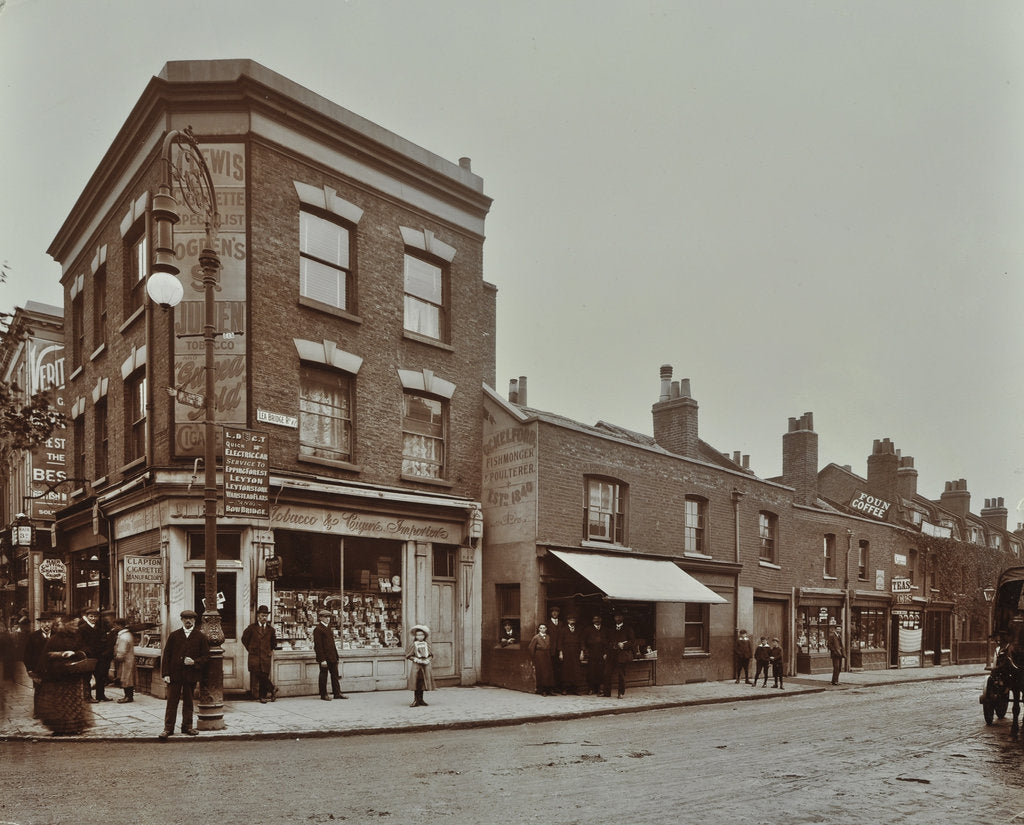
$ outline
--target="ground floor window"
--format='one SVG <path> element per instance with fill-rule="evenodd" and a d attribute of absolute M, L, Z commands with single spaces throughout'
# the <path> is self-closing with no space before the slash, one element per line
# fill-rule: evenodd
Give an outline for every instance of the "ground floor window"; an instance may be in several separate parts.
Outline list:
<path fill-rule="evenodd" d="M 841 624 L 841 606 L 800 606 L 797 610 L 797 620 L 796 635 L 799 651 L 806 654 L 827 653 L 828 649 L 827 643 L 831 627 Z"/>
<path fill-rule="evenodd" d="M 887 626 L 886 617 L 886 610 L 882 608 L 862 608 L 854 607 L 852 611 L 851 624 L 851 648 L 866 651 L 886 651 Z"/>
<path fill-rule="evenodd" d="M 326 535 L 278 530 L 275 534 L 275 554 L 281 561 L 281 575 L 275 583 L 273 616 L 276 630 L 285 650 L 313 650 L 312 635 L 321 609 L 331 612 L 330 624 L 338 651 L 397 649 L 402 647 L 402 542 Z"/>
<path fill-rule="evenodd" d="M 709 605 L 698 603 L 686 603 L 685 608 L 685 654 L 705 653 L 709 651 L 708 641 L 709 635 Z"/>

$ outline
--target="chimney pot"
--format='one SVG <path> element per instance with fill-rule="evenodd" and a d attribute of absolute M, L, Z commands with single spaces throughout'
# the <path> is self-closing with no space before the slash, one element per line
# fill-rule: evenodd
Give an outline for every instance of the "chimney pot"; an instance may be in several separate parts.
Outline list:
<path fill-rule="evenodd" d="M 519 405 L 527 406 L 527 376 L 519 376 L 518 383 L 518 389 Z"/>
<path fill-rule="evenodd" d="M 672 365 L 662 365 L 659 374 L 661 384 L 660 391 L 659 402 L 663 402 L 670 399 L 670 388 L 673 371 Z"/>
<path fill-rule="evenodd" d="M 680 379 L 679 384 L 679 393 L 681 397 L 692 398 L 689 377 L 684 379 Z"/>
<path fill-rule="evenodd" d="M 508 399 L 510 403 L 518 403 L 518 383 L 517 379 L 513 378 L 509 382 L 509 386 Z"/>
<path fill-rule="evenodd" d="M 459 166 L 467 171 L 471 171 L 471 158 L 463 156 L 459 158 Z"/>
<path fill-rule="evenodd" d="M 678 399 L 680 396 L 680 385 L 679 381 L 672 381 L 671 383 L 669 396 L 670 400 Z"/>

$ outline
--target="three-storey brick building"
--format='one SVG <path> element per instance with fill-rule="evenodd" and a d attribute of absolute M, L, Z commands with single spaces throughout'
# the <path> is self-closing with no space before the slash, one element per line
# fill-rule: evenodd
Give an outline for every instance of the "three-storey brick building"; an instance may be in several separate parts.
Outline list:
<path fill-rule="evenodd" d="M 479 669 L 480 566 L 473 525 L 480 494 L 480 386 L 494 381 L 495 290 L 482 276 L 483 224 L 491 202 L 466 158 L 453 164 L 248 60 L 169 62 L 146 88 L 49 248 L 61 266 L 68 317 L 81 317 L 85 340 L 69 366 L 68 396 L 74 476 L 90 480 L 74 491 L 56 526 L 70 561 L 97 556 L 111 579 L 110 606 L 144 628 L 142 661 L 153 664 L 182 607 L 202 610 L 205 576 L 201 466 L 203 450 L 203 289 L 198 261 L 206 226 L 179 201 L 173 251 L 186 293 L 178 307 L 165 311 L 146 298 L 145 284 L 154 260 L 153 194 L 168 173 L 160 154 L 165 135 L 191 126 L 212 175 L 220 217 L 216 250 L 222 263 L 216 288 L 215 399 L 218 442 L 223 428 L 260 432 L 270 445 L 266 514 L 219 516 L 217 585 L 223 626 L 225 690 L 247 687 L 240 635 L 260 603 L 270 606 L 282 645 L 272 678 L 285 695 L 315 692 L 318 670 L 309 636 L 319 610 L 331 611 L 345 690 L 404 687 L 406 629 L 419 621 L 431 625 L 436 678 L 446 683 L 475 683 Z"/>

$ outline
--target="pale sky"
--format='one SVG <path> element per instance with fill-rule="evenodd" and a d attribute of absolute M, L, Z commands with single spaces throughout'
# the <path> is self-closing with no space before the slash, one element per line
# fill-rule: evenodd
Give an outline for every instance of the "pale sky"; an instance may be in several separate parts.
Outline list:
<path fill-rule="evenodd" d="M 12 273 L 0 290 L 0 309 L 36 300 L 60 305 L 59 269 L 45 251 L 149 79 L 170 59 L 250 58 L 453 162 L 467 155 L 494 203 L 486 223 L 485 278 L 498 286 L 497 388 L 504 395 L 511 377 L 529 376 L 529 404 L 589 423 L 604 420 L 650 434 L 660 364 L 672 364 L 700 404 L 700 437 L 722 451 L 750 454 L 752 470 L 764 478 L 781 473 L 781 441 L 790 417 L 813 411 L 821 463 L 848 464 L 863 476 L 874 439 L 889 437 L 919 468 L 919 493 L 937 500 L 946 481 L 966 478 L 976 513 L 988 498 L 1005 497 L 1011 529 L 1024 519 L 1024 464 L 1021 307 L 1024 294 L 1024 4 L 1017 0 L 882 2 L 667 2 L 431 0 L 236 0 L 163 3 L 113 0 L 0 0 L 0 193 L 0 256 Z"/>

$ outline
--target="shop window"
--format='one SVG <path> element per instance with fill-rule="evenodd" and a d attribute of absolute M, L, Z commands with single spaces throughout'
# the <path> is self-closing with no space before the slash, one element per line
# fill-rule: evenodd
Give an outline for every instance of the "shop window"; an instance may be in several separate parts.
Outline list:
<path fill-rule="evenodd" d="M 74 443 L 73 464 L 72 471 L 75 478 L 84 479 L 85 477 L 86 448 L 85 443 L 85 418 L 83 413 L 73 420 L 73 435 Z"/>
<path fill-rule="evenodd" d="M 164 586 L 162 582 L 149 582 L 125 581 L 123 590 L 124 594 L 124 614 L 130 625 L 141 626 L 140 646 L 148 648 L 157 648 L 161 647 L 162 627 L 162 610 Z M 159 560 L 159 555 L 147 554 L 150 559 Z"/>
<path fill-rule="evenodd" d="M 446 271 L 440 265 L 408 253 L 404 256 L 404 328 L 411 332 L 441 341 L 447 340 L 447 306 Z"/>
<path fill-rule="evenodd" d="M 300 263 L 300 295 L 338 309 L 353 311 L 352 300 L 354 295 L 350 257 L 350 229 L 337 221 L 330 220 L 306 210 L 301 210 L 299 223 L 300 239 L 299 249 Z"/>
<path fill-rule="evenodd" d="M 106 343 L 107 327 L 107 299 L 106 288 L 107 284 L 106 273 L 106 266 L 102 265 L 98 268 L 93 277 L 93 347 L 95 351 Z"/>
<path fill-rule="evenodd" d="M 454 579 L 456 576 L 457 548 L 449 545 L 441 545 L 435 544 L 433 547 L 433 579 L 443 578 Z"/>
<path fill-rule="evenodd" d="M 237 561 L 241 559 L 241 534 L 236 532 L 224 532 L 217 530 L 217 556 L 219 560 L 232 560 Z M 205 531 L 196 531 L 187 533 L 188 561 L 205 560 L 205 546 L 206 542 Z"/>
<path fill-rule="evenodd" d="M 584 516 L 585 540 L 622 544 L 625 542 L 625 510 L 626 486 L 610 479 L 588 477 L 585 481 Z"/>
<path fill-rule="evenodd" d="M 511 624 L 513 637 L 516 641 L 511 643 L 505 642 L 502 646 L 514 645 L 518 647 L 521 636 L 520 584 L 497 584 L 496 589 L 496 603 L 498 607 L 498 641 L 500 645 L 503 637 L 508 638 L 505 633 L 505 624 Z"/>
<path fill-rule="evenodd" d="M 850 629 L 851 635 L 851 648 L 866 651 L 886 651 L 888 630 L 885 610 L 872 608 L 853 608 L 851 616 L 852 625 Z"/>
<path fill-rule="evenodd" d="M 707 512 L 707 503 L 705 499 L 691 496 L 687 496 L 684 505 L 685 510 L 684 517 L 684 552 L 688 554 L 707 555 L 707 546 L 705 533 Z"/>
<path fill-rule="evenodd" d="M 299 451 L 301 455 L 346 462 L 350 461 L 352 456 L 352 411 L 351 404 L 353 379 L 348 375 L 339 371 L 302 364 L 300 368 Z"/>
<path fill-rule="evenodd" d="M 220 615 L 222 630 L 226 639 L 238 639 L 237 604 L 236 594 L 237 588 L 237 574 L 233 572 L 217 571 L 217 582 L 218 604 L 216 608 Z M 197 623 L 201 628 L 202 616 L 206 609 L 205 588 L 205 572 L 193 572 L 193 609 L 200 615 Z"/>
<path fill-rule="evenodd" d="M 708 643 L 709 635 L 709 605 L 697 603 L 686 603 L 685 608 L 684 623 L 685 653 L 689 654 L 698 653 L 709 653 Z"/>
<path fill-rule="evenodd" d="M 762 510 L 759 514 L 759 560 L 773 564 L 777 563 L 776 549 L 777 515 Z"/>
<path fill-rule="evenodd" d="M 338 651 L 377 651 L 402 648 L 402 542 L 346 537 L 343 545 L 339 538 L 327 535 L 278 530 L 275 534 L 276 554 L 282 560 L 282 573 L 275 583 L 274 622 L 284 649 L 312 651 L 312 633 L 322 608 L 332 613 L 330 624 Z"/>
<path fill-rule="evenodd" d="M 823 555 L 824 559 L 823 570 L 824 577 L 829 578 L 836 578 L 836 536 L 830 533 L 824 535 L 823 544 Z"/>
<path fill-rule="evenodd" d="M 103 396 L 94 406 L 94 474 L 96 478 L 105 477 L 108 472 L 108 457 L 109 435 L 107 398 Z M 84 477 L 84 473 L 76 472 L 76 476 L 80 478 Z M 83 450 L 84 448 L 84 430 L 83 432 Z"/>
<path fill-rule="evenodd" d="M 870 562 L 870 545 L 868 540 L 860 540 L 858 544 L 858 556 L 857 560 L 858 570 L 858 580 L 863 581 L 867 581 Z"/>
<path fill-rule="evenodd" d="M 830 628 L 841 623 L 841 606 L 800 606 L 797 611 L 797 644 L 801 653 L 810 654 L 819 654 L 828 652 L 827 644 Z"/>
<path fill-rule="evenodd" d="M 149 254 L 149 241 L 145 231 L 145 221 L 140 221 L 134 231 L 125 240 L 125 294 L 126 298 L 125 313 L 126 318 L 144 305 L 145 297 L 145 282 L 150 269 Z"/>
<path fill-rule="evenodd" d="M 446 402 L 406 391 L 403 395 L 403 452 L 402 475 L 411 478 L 443 479 L 445 466 Z"/>
<path fill-rule="evenodd" d="M 84 299 L 84 295 L 80 290 L 71 301 L 71 368 L 75 369 L 83 364 L 85 347 Z"/>
<path fill-rule="evenodd" d="M 147 430 L 146 407 L 146 374 L 144 369 L 139 369 L 124 381 L 125 401 L 125 464 L 146 455 L 146 436 Z"/>

